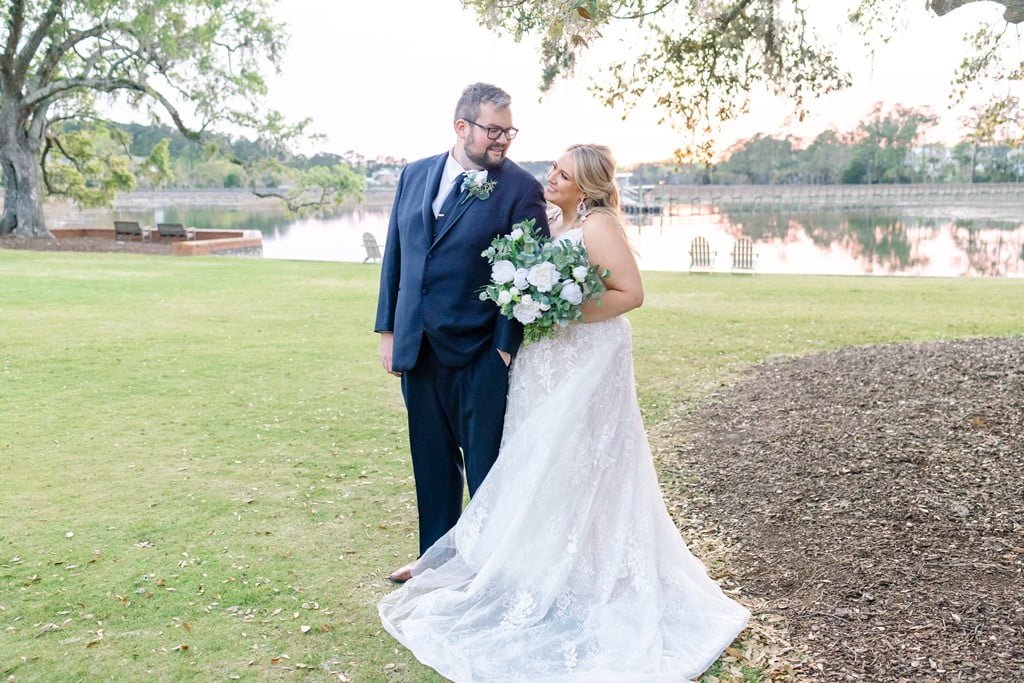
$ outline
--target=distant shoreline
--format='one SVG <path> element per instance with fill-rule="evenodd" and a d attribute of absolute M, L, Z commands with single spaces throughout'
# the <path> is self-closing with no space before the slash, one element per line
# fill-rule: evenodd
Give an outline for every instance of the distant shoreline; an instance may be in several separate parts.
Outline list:
<path fill-rule="evenodd" d="M 242 206 L 256 209 L 263 207 L 276 209 L 283 206 L 281 200 L 274 198 L 260 198 L 255 196 L 249 188 L 197 188 L 190 189 L 138 190 L 126 193 L 119 193 L 114 201 L 114 208 L 147 208 L 181 204 L 211 206 Z M 375 207 L 379 205 L 390 206 L 394 193 L 394 188 L 375 189 L 365 191 L 363 203 L 352 200 L 346 201 L 345 206 L 353 208 L 357 206 Z"/>
<path fill-rule="evenodd" d="M 753 211 L 798 214 L 806 211 L 877 212 L 896 211 L 922 218 L 947 219 L 985 219 L 1024 223 L 1024 185 L 983 183 L 951 185 L 782 185 L 766 186 L 742 185 L 642 185 L 647 202 L 675 211 L 687 210 L 711 213 L 728 213 L 734 217 Z M 91 214 L 122 210 L 130 211 L 151 210 L 169 207 L 210 207 L 241 208 L 253 212 L 285 213 L 283 202 L 274 198 L 258 198 L 247 188 L 204 188 L 189 189 L 139 190 L 118 195 L 110 209 L 92 209 L 77 207 L 68 200 L 59 199 L 45 202 L 46 215 L 58 218 L 88 219 Z M 393 201 L 395 188 L 368 188 L 361 203 L 349 199 L 343 206 L 344 210 L 389 210 Z"/>

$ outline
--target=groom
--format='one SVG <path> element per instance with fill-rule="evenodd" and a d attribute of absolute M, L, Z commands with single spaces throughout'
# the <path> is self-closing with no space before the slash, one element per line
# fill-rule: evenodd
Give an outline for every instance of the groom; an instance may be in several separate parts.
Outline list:
<path fill-rule="evenodd" d="M 504 420 L 509 365 L 522 340 L 522 326 L 499 315 L 493 302 L 479 300 L 479 292 L 490 281 L 490 268 L 481 254 L 496 236 L 508 233 L 515 222 L 533 218 L 544 233 L 548 230 L 542 187 L 531 175 L 505 157 L 517 130 L 512 124 L 509 95 L 493 85 L 477 83 L 466 88 L 456 106 L 454 120 L 455 143 L 449 152 L 410 163 L 403 171 L 396 190 L 383 259 L 375 331 L 380 333 L 380 359 L 385 370 L 400 378 L 408 416 L 410 445 L 417 497 L 421 554 L 456 524 L 461 513 L 464 476 L 472 497 L 497 458 Z M 411 564 L 387 577 L 398 584 L 411 578 Z"/>

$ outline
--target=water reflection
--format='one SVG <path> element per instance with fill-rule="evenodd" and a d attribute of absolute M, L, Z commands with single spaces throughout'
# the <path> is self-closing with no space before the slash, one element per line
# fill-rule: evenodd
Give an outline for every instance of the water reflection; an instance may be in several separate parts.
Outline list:
<path fill-rule="evenodd" d="M 690 210 L 677 206 L 678 214 L 632 216 L 627 231 L 644 270 L 688 271 L 690 241 L 697 236 L 706 237 L 716 255 L 714 271 L 729 272 L 730 254 L 736 239 L 745 236 L 753 240 L 757 257 L 757 272 L 821 274 L 894 274 L 936 276 L 960 276 L 971 275 L 1024 277 L 1024 222 L 977 218 L 926 218 L 896 209 L 869 211 L 724 211 Z M 115 219 L 137 220 L 150 226 L 158 222 L 178 222 L 197 227 L 259 229 L 263 235 L 266 258 L 363 262 L 362 234 L 369 231 L 383 245 L 390 213 L 385 202 L 358 207 L 331 219 L 297 219 L 286 216 L 279 203 L 205 205 L 195 201 L 120 207 L 115 210 L 81 210 L 48 214 L 51 225 L 108 225 Z"/>
<path fill-rule="evenodd" d="M 369 232 L 375 236 L 379 244 L 384 245 L 390 210 L 356 208 L 337 217 L 322 219 L 299 219 L 287 225 L 277 226 L 272 230 L 263 232 L 265 258 L 304 260 L 363 261 L 366 255 L 362 240 L 362 233 Z"/>
<path fill-rule="evenodd" d="M 766 272 L 861 273 L 870 274 L 1024 276 L 1024 222 L 987 219 L 944 219 L 914 217 L 891 212 L 869 212 L 767 213 L 731 217 L 726 211 L 718 217 L 723 221 L 722 230 L 734 238 L 744 235 L 752 239 L 765 258 L 759 262 L 759 269 Z M 791 257 L 802 252 L 809 258 L 801 264 L 793 264 Z M 786 269 L 776 271 L 773 263 L 784 261 L 789 265 Z M 809 244 L 817 251 L 817 266 L 808 249 Z"/>

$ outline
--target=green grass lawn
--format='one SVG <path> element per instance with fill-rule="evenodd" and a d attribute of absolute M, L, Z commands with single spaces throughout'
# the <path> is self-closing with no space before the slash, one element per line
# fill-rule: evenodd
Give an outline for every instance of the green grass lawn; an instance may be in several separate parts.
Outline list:
<path fill-rule="evenodd" d="M 18 680 L 244 679 L 337 680 L 340 672 L 357 681 L 440 681 L 397 646 L 376 621 L 375 602 L 391 588 L 381 577 L 415 554 L 415 512 L 399 384 L 379 368 L 372 325 L 378 267 L 347 264 L 0 251 L 0 675 Z M 865 343 L 1024 333 L 1024 282 L 1018 280 L 701 276 L 648 272 L 646 306 L 633 315 L 640 396 L 650 424 L 667 419 L 764 357 Z"/>

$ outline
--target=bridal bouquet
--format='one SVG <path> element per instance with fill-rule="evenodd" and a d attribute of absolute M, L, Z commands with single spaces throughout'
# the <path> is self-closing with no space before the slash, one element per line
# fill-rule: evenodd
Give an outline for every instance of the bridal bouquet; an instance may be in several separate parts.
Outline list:
<path fill-rule="evenodd" d="M 609 274 L 606 270 L 599 275 L 599 267 L 589 264 L 585 247 L 569 240 L 555 240 L 538 236 L 535 229 L 535 221 L 531 219 L 514 224 L 509 234 L 496 237 L 482 254 L 492 266 L 491 281 L 480 294 L 480 299 L 494 301 L 499 307 L 501 314 L 519 321 L 524 325 L 524 340 L 529 343 L 554 335 L 556 330 L 582 317 L 581 304 L 588 298 L 600 303 L 600 295 L 606 289 L 601 279 Z"/>

